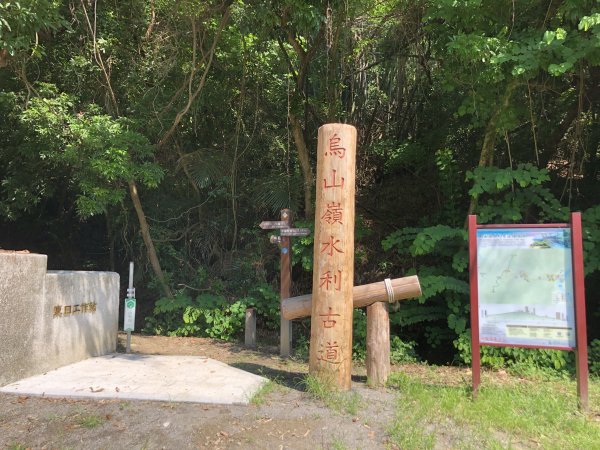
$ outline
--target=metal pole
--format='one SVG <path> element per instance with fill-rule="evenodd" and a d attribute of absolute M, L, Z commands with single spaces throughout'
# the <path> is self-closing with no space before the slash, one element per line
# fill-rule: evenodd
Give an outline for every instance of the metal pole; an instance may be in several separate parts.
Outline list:
<path fill-rule="evenodd" d="M 479 310 L 478 287 L 477 262 L 477 215 L 468 215 L 469 252 L 470 292 L 470 313 L 471 335 L 472 365 L 472 394 L 474 399 L 477 398 L 481 379 L 480 339 L 479 330 Z"/>
<path fill-rule="evenodd" d="M 133 280 L 134 266 L 134 262 L 132 261 L 130 262 L 129 275 L 129 281 L 128 288 L 129 290 L 133 289 Z"/>
<path fill-rule="evenodd" d="M 280 295 L 281 301 L 290 297 L 291 293 L 291 264 L 290 260 L 291 244 L 291 238 L 286 236 L 281 236 L 281 242 L 280 252 L 281 257 L 280 262 L 281 266 L 280 281 Z M 281 314 L 280 325 L 280 356 L 287 357 L 291 356 L 292 344 L 292 322 L 284 319 Z M 281 211 L 281 220 L 289 223 L 290 228 L 292 225 L 291 212 L 288 208 Z"/>
<path fill-rule="evenodd" d="M 132 298 L 134 297 L 133 290 L 133 280 L 134 266 L 134 262 L 132 261 L 130 262 L 129 271 L 129 282 L 128 286 L 127 295 L 128 298 Z M 126 353 L 130 353 L 131 351 L 131 331 L 129 330 L 128 329 L 127 334 Z"/>

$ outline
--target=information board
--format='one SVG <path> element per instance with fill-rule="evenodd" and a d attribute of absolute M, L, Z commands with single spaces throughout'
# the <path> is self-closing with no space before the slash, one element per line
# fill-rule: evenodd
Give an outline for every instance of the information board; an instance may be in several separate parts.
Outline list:
<path fill-rule="evenodd" d="M 496 228 L 496 229 L 477 229 L 477 259 L 479 331 L 481 344 L 492 344 L 545 347 L 572 349 L 576 347 L 571 244 L 571 230 L 567 228 Z"/>
<path fill-rule="evenodd" d="M 504 346 L 571 350 L 576 353 L 575 363 L 579 404 L 582 411 L 588 410 L 588 366 L 583 257 L 583 239 L 581 213 L 572 212 L 570 223 L 552 224 L 477 224 L 477 217 L 471 214 L 468 218 L 470 293 L 470 310 L 473 392 L 476 398 L 480 382 L 481 360 L 481 346 Z"/>

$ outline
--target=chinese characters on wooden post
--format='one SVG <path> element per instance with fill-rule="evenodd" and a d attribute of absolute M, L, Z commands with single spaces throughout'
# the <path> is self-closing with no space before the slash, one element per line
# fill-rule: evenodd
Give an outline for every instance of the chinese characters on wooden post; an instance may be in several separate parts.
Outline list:
<path fill-rule="evenodd" d="M 310 357 L 310 373 L 322 378 L 330 379 L 341 389 L 350 389 L 351 375 L 354 254 L 354 226 L 356 129 L 352 126 L 343 124 L 326 124 L 321 127 L 318 133 L 314 263 L 311 326 Z"/>

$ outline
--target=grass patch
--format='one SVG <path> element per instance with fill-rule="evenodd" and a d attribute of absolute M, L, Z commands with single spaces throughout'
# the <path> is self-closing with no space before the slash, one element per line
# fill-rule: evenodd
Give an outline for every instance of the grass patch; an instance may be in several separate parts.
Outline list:
<path fill-rule="evenodd" d="M 19 443 L 12 443 L 5 447 L 9 450 L 26 450 L 28 447 Z"/>
<path fill-rule="evenodd" d="M 336 450 L 347 450 L 347 448 L 348 448 L 343 440 L 337 437 L 335 438 L 334 438 L 330 445 L 331 449 Z"/>
<path fill-rule="evenodd" d="M 320 400 L 324 402 L 326 406 L 340 413 L 346 413 L 352 415 L 356 415 L 360 409 L 363 403 L 362 397 L 356 392 L 351 391 L 347 392 L 343 392 L 338 389 L 331 380 L 308 374 L 303 383 L 308 394 L 312 397 Z"/>
<path fill-rule="evenodd" d="M 77 422 L 79 425 L 89 429 L 92 429 L 104 423 L 104 419 L 97 415 L 92 415 L 94 414 L 90 415 L 82 416 Z"/>
<path fill-rule="evenodd" d="M 275 391 L 280 387 L 277 383 L 269 379 L 267 382 L 263 384 L 259 390 L 250 398 L 250 403 L 256 406 L 259 406 L 266 403 L 268 396 Z"/>
<path fill-rule="evenodd" d="M 599 413 L 598 400 L 600 389 L 598 382 L 590 383 L 590 406 L 597 409 L 586 416 L 578 412 L 575 383 L 571 381 L 538 381 L 511 379 L 500 384 L 482 384 L 477 400 L 472 400 L 470 383 L 451 386 L 429 381 L 425 382 L 400 373 L 395 373 L 390 378 L 389 385 L 400 390 L 396 421 L 389 430 L 392 441 L 402 449 L 443 447 L 448 448 L 482 448 L 535 447 L 553 449 L 600 448 L 600 423 L 592 418 Z"/>
<path fill-rule="evenodd" d="M 420 423 L 412 417 L 407 420 L 399 421 L 395 422 L 393 428 L 389 431 L 391 439 L 390 440 L 403 450 L 428 450 L 434 448 L 435 440 L 433 435 L 422 427 Z"/>
<path fill-rule="evenodd" d="M 303 383 L 306 391 L 311 397 L 319 399 L 327 403 L 331 398 L 335 396 L 337 392 L 332 380 L 322 377 L 318 377 L 311 374 L 308 374 L 304 379 Z"/>
<path fill-rule="evenodd" d="M 53 412 L 47 415 L 46 420 L 50 423 L 57 421 L 60 421 L 64 419 L 65 418 Z"/>

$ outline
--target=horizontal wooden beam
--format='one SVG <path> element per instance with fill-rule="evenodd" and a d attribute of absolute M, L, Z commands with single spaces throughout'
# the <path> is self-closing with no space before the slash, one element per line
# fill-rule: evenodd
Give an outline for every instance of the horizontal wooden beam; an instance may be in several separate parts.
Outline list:
<path fill-rule="evenodd" d="M 376 302 L 387 302 L 390 300 L 384 281 L 365 285 L 357 286 L 353 287 L 353 307 L 356 308 L 366 307 Z M 291 320 L 310 316 L 312 305 L 312 294 L 283 299 L 281 305 L 281 312 L 284 319 Z M 394 301 L 412 298 L 422 295 L 421 286 L 417 275 L 390 280 L 393 293 Z"/>

